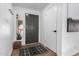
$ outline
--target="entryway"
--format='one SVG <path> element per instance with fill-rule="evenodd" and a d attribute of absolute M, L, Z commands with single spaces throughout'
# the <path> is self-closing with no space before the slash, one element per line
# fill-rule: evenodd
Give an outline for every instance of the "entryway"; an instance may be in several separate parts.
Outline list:
<path fill-rule="evenodd" d="M 38 9 L 40 10 L 37 10 L 33 9 L 35 10 L 25 8 L 23 7 L 18 6 L 16 5 L 20 5 L 22 4 L 17 4 L 17 2 L 14 7 L 14 10 L 16 13 L 15 12 L 16 16 L 16 20 L 18 21 L 18 25 L 17 28 L 18 26 L 17 31 L 18 31 L 17 34 L 17 38 L 18 38 L 17 42 L 14 43 L 20 42 L 16 45 L 19 46 L 16 50 L 15 48 L 14 51 L 18 51 L 18 53 L 20 53 L 22 55 L 24 55 L 24 54 L 25 53 L 27 52 L 21 53 L 20 52 L 21 48 L 22 50 L 22 51 L 27 51 L 29 49 L 30 49 L 29 51 L 33 49 L 28 48 L 28 47 L 23 48 L 23 50 L 22 48 L 23 46 L 27 46 L 28 45 L 33 46 L 31 45 L 37 43 L 36 45 L 38 45 L 38 42 L 39 43 L 43 45 L 42 49 L 40 46 L 36 47 L 36 46 L 33 47 L 34 51 L 35 49 L 35 53 L 38 53 L 36 51 L 40 50 L 42 50 L 44 46 L 48 48 L 48 49 L 53 51 L 53 52 L 57 53 L 57 22 L 58 12 L 58 8 L 59 8 L 57 4 L 43 4 L 45 3 L 41 4 L 45 7 L 39 7 L 43 10 Z M 28 3 L 30 4 L 25 3 L 24 5 L 23 3 L 22 6 L 25 5 L 29 6 L 29 8 L 32 8 L 30 5 L 34 6 L 41 5 L 40 3 L 37 4 L 33 3 L 35 4 Z M 36 7 L 35 7 L 35 8 L 39 9 Z M 40 49 L 37 48 L 40 47 Z M 14 45 L 16 46 L 15 43 Z M 29 53 L 28 54 L 29 56 Z"/>

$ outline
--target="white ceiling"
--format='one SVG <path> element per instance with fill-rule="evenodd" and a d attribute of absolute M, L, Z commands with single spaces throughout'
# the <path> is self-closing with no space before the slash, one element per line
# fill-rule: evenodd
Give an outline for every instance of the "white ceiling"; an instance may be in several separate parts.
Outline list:
<path fill-rule="evenodd" d="M 26 8 L 35 10 L 40 11 L 44 9 L 49 3 L 13 3 L 14 6 L 18 6 Z"/>

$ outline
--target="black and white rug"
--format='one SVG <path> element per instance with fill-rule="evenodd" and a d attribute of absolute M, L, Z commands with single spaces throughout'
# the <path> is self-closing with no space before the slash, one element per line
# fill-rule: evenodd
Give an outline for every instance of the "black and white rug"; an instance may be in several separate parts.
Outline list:
<path fill-rule="evenodd" d="M 21 48 L 19 54 L 19 56 L 34 56 L 42 53 L 48 51 L 47 48 L 46 48 L 41 45 L 39 45 L 39 46 L 27 48 Z"/>

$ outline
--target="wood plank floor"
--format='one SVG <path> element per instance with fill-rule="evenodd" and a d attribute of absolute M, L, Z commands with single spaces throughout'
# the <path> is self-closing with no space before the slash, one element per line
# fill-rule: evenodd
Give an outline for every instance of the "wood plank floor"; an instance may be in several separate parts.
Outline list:
<path fill-rule="evenodd" d="M 57 56 L 57 54 L 48 48 L 47 49 L 48 51 L 42 53 L 35 56 Z M 21 48 L 26 47 L 32 47 L 37 46 L 41 43 L 34 43 L 32 44 L 28 44 L 21 47 Z M 13 49 L 12 54 L 12 56 L 19 56 L 19 49 Z"/>
<path fill-rule="evenodd" d="M 74 56 L 79 56 L 79 52 L 73 55 Z"/>

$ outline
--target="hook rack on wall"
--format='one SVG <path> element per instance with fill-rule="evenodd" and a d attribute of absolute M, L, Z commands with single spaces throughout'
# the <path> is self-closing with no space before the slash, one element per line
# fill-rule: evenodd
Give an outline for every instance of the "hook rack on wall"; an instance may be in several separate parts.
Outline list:
<path fill-rule="evenodd" d="M 14 15 L 11 9 L 9 9 L 10 13 L 13 15 Z"/>

